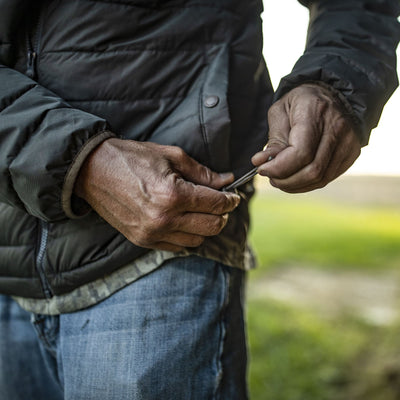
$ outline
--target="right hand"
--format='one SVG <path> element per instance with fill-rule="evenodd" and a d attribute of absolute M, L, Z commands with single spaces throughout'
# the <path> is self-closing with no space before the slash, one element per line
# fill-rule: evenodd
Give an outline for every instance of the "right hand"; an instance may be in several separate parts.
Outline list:
<path fill-rule="evenodd" d="M 217 235 L 226 225 L 229 213 L 237 207 L 241 198 L 235 194 L 216 190 L 234 181 L 233 174 L 217 174 L 194 160 L 178 147 L 161 145 L 149 142 L 140 142 L 110 138 L 97 147 L 86 159 L 79 173 L 75 186 L 75 194 L 87 201 L 96 212 L 134 244 L 142 247 L 173 251 L 179 251 L 187 247 L 197 247 L 209 236 Z"/>
<path fill-rule="evenodd" d="M 268 145 L 265 150 L 256 154 L 252 158 L 252 162 L 258 169 L 259 174 L 270 178 L 271 185 L 289 193 L 302 193 L 321 188 L 345 172 L 354 162 L 361 153 L 361 144 L 356 132 L 335 96 L 326 88 L 318 84 L 305 83 L 288 92 L 269 109 L 268 120 L 270 129 Z"/>

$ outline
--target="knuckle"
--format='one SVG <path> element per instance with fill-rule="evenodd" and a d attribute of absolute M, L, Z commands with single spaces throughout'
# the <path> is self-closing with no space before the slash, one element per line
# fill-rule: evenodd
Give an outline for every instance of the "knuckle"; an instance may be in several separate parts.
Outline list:
<path fill-rule="evenodd" d="M 168 205 L 170 209 L 174 209 L 178 207 L 180 205 L 181 201 L 181 199 L 177 192 L 175 190 L 171 190 L 169 194 L 168 195 Z"/>
<path fill-rule="evenodd" d="M 179 204 L 181 200 L 179 193 L 178 193 L 176 185 L 173 183 L 171 184 L 166 186 L 163 192 L 164 198 L 164 207 L 168 209 L 176 208 Z"/>
<path fill-rule="evenodd" d="M 309 166 L 308 177 L 309 175 L 309 180 L 313 182 L 319 182 L 323 179 L 324 175 L 324 170 L 323 166 L 319 163 L 314 163 Z"/>
<path fill-rule="evenodd" d="M 180 159 L 184 158 L 186 155 L 186 154 L 183 149 L 177 146 L 171 146 L 171 153 L 175 158 Z"/>
<path fill-rule="evenodd" d="M 283 148 L 288 146 L 288 143 L 286 139 L 281 137 L 277 137 L 273 136 L 275 137 L 271 137 L 268 142 L 268 147 L 269 149 L 274 147 L 279 148 Z"/>
<path fill-rule="evenodd" d="M 222 216 L 214 219 L 212 226 L 210 228 L 210 232 L 212 235 L 216 235 L 220 233 L 225 226 L 227 221 L 227 218 L 223 216 Z"/>
<path fill-rule="evenodd" d="M 216 201 L 215 201 L 212 208 L 215 214 L 220 214 L 224 213 L 226 206 L 226 202 L 224 201 L 218 200 Z"/>
<path fill-rule="evenodd" d="M 144 220 L 136 239 L 136 242 L 140 242 L 139 245 L 143 247 L 147 247 L 151 244 L 157 242 L 169 228 L 171 223 L 171 219 L 166 212 L 165 214 L 159 210 L 148 210 L 147 212 L 146 219 Z"/>
<path fill-rule="evenodd" d="M 156 234 L 160 232 L 160 228 L 157 224 L 155 220 L 149 220 L 147 226 L 143 227 L 142 234 L 142 239 L 146 241 L 147 242 L 154 242 L 156 238 Z"/>
<path fill-rule="evenodd" d="M 213 178 L 213 176 L 212 172 L 209 168 L 205 167 L 202 169 L 203 179 L 205 183 L 209 183 L 212 182 Z"/>
<path fill-rule="evenodd" d="M 148 248 L 152 246 L 153 240 L 151 240 L 151 235 L 147 231 L 143 230 L 135 239 L 133 242 L 137 245 L 141 247 Z"/>
<path fill-rule="evenodd" d="M 192 239 L 190 244 L 189 247 L 197 247 L 199 246 L 204 242 L 205 238 L 206 237 L 198 236 Z"/>
<path fill-rule="evenodd" d="M 147 230 L 151 236 L 155 235 L 158 232 L 162 231 L 168 228 L 171 224 L 171 219 L 168 213 L 158 211 L 151 213 L 148 222 Z"/>
<path fill-rule="evenodd" d="M 312 162 L 314 157 L 314 155 L 306 148 L 297 148 L 296 151 L 296 156 L 299 161 L 304 164 L 308 164 Z"/>
<path fill-rule="evenodd" d="M 349 124 L 345 118 L 340 114 L 339 115 L 339 116 L 335 122 L 336 131 L 339 132 L 347 132 L 349 129 Z"/>
<path fill-rule="evenodd" d="M 314 93 L 313 99 L 316 111 L 319 116 L 322 116 L 327 109 L 333 104 L 332 100 L 322 94 L 323 93 Z"/>
<path fill-rule="evenodd" d="M 326 148 L 326 152 L 329 154 L 333 154 L 338 144 L 338 140 L 336 136 L 334 135 L 328 135 L 326 139 L 326 145 L 325 143 Z"/>

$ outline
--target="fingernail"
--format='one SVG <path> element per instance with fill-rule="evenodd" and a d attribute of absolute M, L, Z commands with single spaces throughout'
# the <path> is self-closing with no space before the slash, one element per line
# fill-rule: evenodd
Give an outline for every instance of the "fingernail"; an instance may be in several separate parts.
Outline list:
<path fill-rule="evenodd" d="M 221 179 L 226 180 L 234 178 L 234 177 L 233 173 L 229 172 L 225 172 L 227 173 L 220 173 L 219 175 Z"/>
<path fill-rule="evenodd" d="M 224 182 L 230 182 L 234 180 L 235 178 L 235 174 L 234 176 L 232 172 L 224 172 L 220 174 L 219 175 L 220 179 Z"/>

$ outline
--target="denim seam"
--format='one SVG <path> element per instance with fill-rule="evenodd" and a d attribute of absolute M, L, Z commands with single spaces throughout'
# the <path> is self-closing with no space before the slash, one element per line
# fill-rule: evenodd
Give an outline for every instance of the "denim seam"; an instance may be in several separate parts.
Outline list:
<path fill-rule="evenodd" d="M 214 400 L 220 400 L 221 397 L 220 388 L 223 376 L 223 367 L 222 358 L 224 351 L 224 345 L 226 334 L 226 311 L 229 304 L 230 298 L 230 275 L 228 271 L 224 268 L 222 268 L 222 272 L 224 281 L 224 289 L 222 309 L 221 310 L 219 323 L 220 333 L 219 343 L 216 361 L 217 371 L 215 388 L 214 395 Z"/>
<path fill-rule="evenodd" d="M 32 322 L 39 339 L 44 344 L 45 348 L 52 356 L 52 357 L 57 358 L 57 353 L 54 345 L 54 341 L 56 338 L 57 334 L 55 331 L 56 328 L 54 322 L 54 318 L 50 328 L 45 328 L 45 321 L 47 320 L 48 316 L 37 315 L 37 316 L 34 315 Z"/>

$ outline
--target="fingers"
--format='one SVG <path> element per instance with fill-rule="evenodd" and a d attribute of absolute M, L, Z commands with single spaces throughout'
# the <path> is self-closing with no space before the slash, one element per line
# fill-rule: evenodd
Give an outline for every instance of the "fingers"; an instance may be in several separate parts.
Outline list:
<path fill-rule="evenodd" d="M 286 179 L 272 179 L 270 184 L 284 191 L 291 193 L 300 193 L 322 188 L 345 172 L 354 162 L 360 154 L 360 145 L 358 139 L 355 134 L 350 134 L 347 138 L 340 142 L 332 149 L 328 147 L 335 145 L 325 137 L 321 144 L 314 161 L 292 176 Z"/>
<path fill-rule="evenodd" d="M 270 177 L 272 185 L 286 191 L 291 190 L 295 190 L 315 184 L 321 181 L 325 176 L 326 171 L 331 163 L 331 160 L 336 149 L 337 143 L 333 141 L 331 136 L 327 135 L 324 135 L 315 155 L 312 160 L 303 166 L 299 166 L 299 169 L 292 174 L 281 174 L 281 176 L 271 173 Z M 270 169 L 274 169 L 272 166 Z"/>
<path fill-rule="evenodd" d="M 232 212 L 239 204 L 241 199 L 239 195 L 231 192 L 221 192 L 205 186 L 191 184 L 191 183 L 181 180 L 179 186 L 178 192 L 180 198 L 177 205 L 182 211 L 217 215 L 221 215 Z"/>
<path fill-rule="evenodd" d="M 148 142 L 138 142 L 111 138 L 106 145 L 101 145 L 94 155 L 85 179 L 90 185 L 85 198 L 97 213 L 135 245 L 147 248 L 158 248 L 173 251 L 179 251 L 186 247 L 197 247 L 209 236 L 217 235 L 225 226 L 228 218 L 227 214 L 233 211 L 239 204 L 241 198 L 234 193 L 222 192 L 215 189 L 230 183 L 234 179 L 232 174 L 218 174 L 196 162 L 177 147 L 160 145 Z"/>
<path fill-rule="evenodd" d="M 191 248 L 197 247 L 201 245 L 207 237 L 219 234 L 225 226 L 228 220 L 228 214 L 221 216 L 217 216 L 204 214 L 188 213 L 175 219 L 171 229 L 176 228 L 178 230 L 166 233 L 168 234 L 162 235 L 162 239 L 150 245 L 151 248 L 155 248 L 163 250 L 174 251 L 181 251 L 188 247 Z"/>
<path fill-rule="evenodd" d="M 150 248 L 158 250 L 168 251 L 173 252 L 178 252 L 183 251 L 186 249 L 182 246 L 175 245 L 167 242 L 158 242 L 149 247 Z"/>
<path fill-rule="evenodd" d="M 200 246 L 204 241 L 205 237 L 198 235 L 193 234 L 189 234 L 182 232 L 171 232 L 168 236 L 164 237 L 161 241 L 156 244 L 165 243 L 183 248 L 189 247 L 192 248 Z"/>
<path fill-rule="evenodd" d="M 233 173 L 222 173 L 220 174 L 213 171 L 207 167 L 199 163 L 185 153 L 181 148 L 173 146 L 166 146 L 165 149 L 173 165 L 173 169 L 177 172 L 181 174 L 184 179 L 193 183 L 216 189 L 219 189 L 234 181 L 234 177 Z"/>
<path fill-rule="evenodd" d="M 268 113 L 269 128 L 269 140 L 265 150 L 257 153 L 253 156 L 251 160 L 254 166 L 259 167 L 258 169 L 259 173 L 263 171 L 263 167 L 262 164 L 267 163 L 269 159 L 274 158 L 282 151 L 289 146 L 289 133 L 291 128 L 288 114 L 284 102 L 276 102 L 270 109 Z"/>
<path fill-rule="evenodd" d="M 180 251 L 188 247 L 192 248 L 200 246 L 208 236 L 213 236 L 219 234 L 225 226 L 228 220 L 228 215 L 217 216 L 202 214 L 196 214 L 190 213 L 174 219 L 169 227 L 166 226 L 150 236 L 153 241 L 142 242 L 142 247 L 154 248 L 171 251 Z"/>
<path fill-rule="evenodd" d="M 181 148 L 174 146 L 165 146 L 157 145 L 157 149 L 170 163 L 170 170 L 166 173 L 164 178 L 160 185 L 161 190 L 154 188 L 150 188 L 149 191 L 158 190 L 158 194 L 165 201 L 164 208 L 175 209 L 185 212 L 197 212 L 221 215 L 234 210 L 240 202 L 240 196 L 233 193 L 221 192 L 218 189 L 234 181 L 234 175 L 231 173 L 216 173 L 187 155 Z"/>
<path fill-rule="evenodd" d="M 318 147 L 318 142 L 309 140 L 310 136 L 315 136 L 309 134 L 311 130 L 306 125 L 298 124 L 291 129 L 291 135 L 299 137 L 304 137 L 303 141 L 299 140 L 296 144 L 293 139 L 288 143 L 286 147 L 278 151 L 276 145 L 271 151 L 268 146 L 264 156 L 267 160 L 257 168 L 260 175 L 272 178 L 284 178 L 292 176 L 294 174 L 310 163 L 314 159 L 316 151 Z"/>
<path fill-rule="evenodd" d="M 186 247 L 196 247 L 200 245 L 206 236 L 218 235 L 225 226 L 228 220 L 228 214 L 236 208 L 240 201 L 240 197 L 236 194 L 220 192 L 213 189 L 197 185 L 178 179 L 173 199 L 159 207 L 160 203 L 150 207 L 143 211 L 143 223 L 140 228 L 135 230 L 135 236 L 127 238 L 142 247 L 154 248 L 155 244 L 161 242 Z"/>
<path fill-rule="evenodd" d="M 218 215 L 214 215 L 198 213 L 187 213 L 178 217 L 174 222 L 174 228 L 179 231 L 187 233 L 196 234 L 202 236 L 211 236 L 218 235 L 223 229 L 226 225 L 228 221 L 229 216 L 228 214 Z"/>
<path fill-rule="evenodd" d="M 287 94 L 272 107 L 269 114 L 270 138 L 265 150 L 254 155 L 252 159 L 253 164 L 257 166 L 259 174 L 269 177 L 272 185 L 287 192 L 296 193 L 321 188 L 347 170 L 359 155 L 361 146 L 356 134 L 343 114 L 336 100 L 329 91 L 317 85 L 305 84 L 294 89 Z"/>
<path fill-rule="evenodd" d="M 256 163 L 263 162 L 257 165 L 259 174 L 273 178 L 286 178 L 294 174 L 310 163 L 314 158 L 320 142 L 321 130 L 315 116 L 315 103 L 308 101 L 303 101 L 299 103 L 294 101 L 289 102 L 289 98 L 275 104 L 269 113 L 270 137 L 266 150 L 260 154 L 256 154 L 252 161 Z M 267 163 L 267 160 L 272 157 L 272 162 Z"/>

